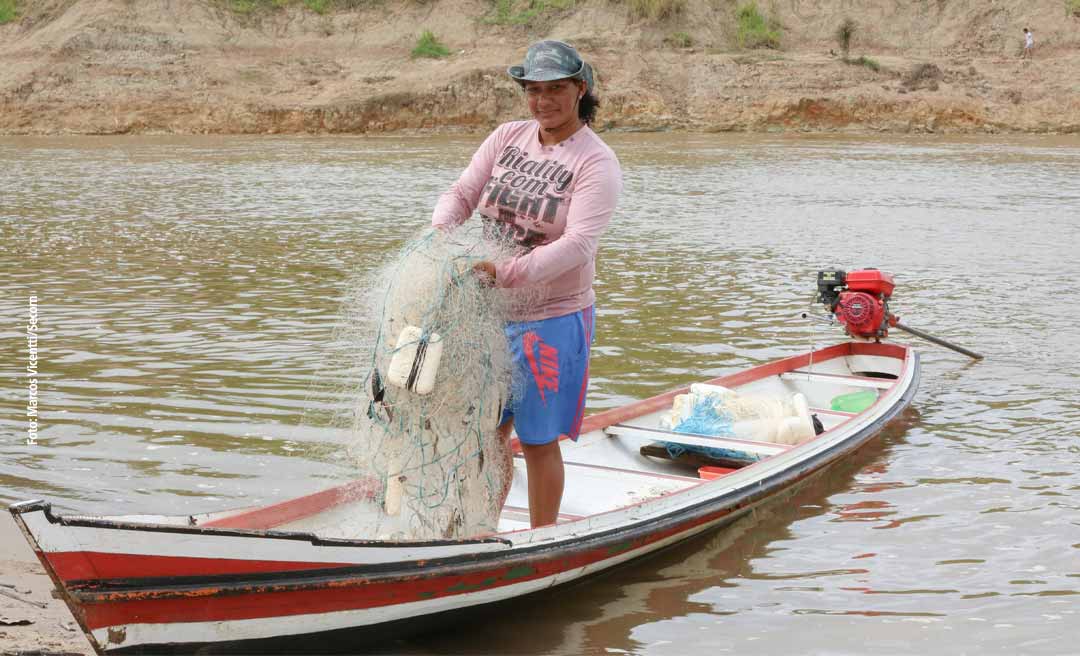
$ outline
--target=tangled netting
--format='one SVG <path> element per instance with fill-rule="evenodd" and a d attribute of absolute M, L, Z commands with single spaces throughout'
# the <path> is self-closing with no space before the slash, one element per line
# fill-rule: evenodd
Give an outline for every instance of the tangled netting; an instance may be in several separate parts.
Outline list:
<path fill-rule="evenodd" d="M 362 470 L 379 482 L 373 502 L 373 537 L 384 539 L 429 539 L 470 537 L 495 531 L 510 472 L 507 445 L 498 441 L 495 429 L 515 383 L 504 325 L 515 309 L 528 302 L 527 295 L 492 288 L 473 272 L 475 262 L 505 257 L 509 247 L 486 238 L 480 223 L 475 221 L 447 235 L 430 229 L 405 245 L 398 256 L 358 284 L 349 311 L 358 315 L 347 319 L 350 324 L 375 331 L 374 343 L 358 334 L 353 341 L 364 353 L 366 369 L 353 418 L 350 453 Z M 393 384 L 388 372 L 395 353 L 419 342 L 441 345 L 442 353 L 431 393 L 423 394 Z M 413 336 L 398 348 L 400 336 L 408 327 Z"/>

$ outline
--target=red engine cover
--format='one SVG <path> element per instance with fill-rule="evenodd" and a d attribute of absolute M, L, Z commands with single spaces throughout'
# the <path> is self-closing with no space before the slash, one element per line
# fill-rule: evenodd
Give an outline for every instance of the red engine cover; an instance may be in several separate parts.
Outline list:
<path fill-rule="evenodd" d="M 876 295 L 883 295 L 887 300 L 891 295 L 895 285 L 892 275 L 876 269 L 866 269 L 848 272 L 845 280 L 848 290 L 855 292 L 866 292 Z"/>
<path fill-rule="evenodd" d="M 856 291 L 845 291 L 840 293 L 834 316 L 845 326 L 848 333 L 854 336 L 868 338 L 875 338 L 879 336 L 879 331 L 883 326 L 885 315 L 885 307 L 881 299 L 868 293 Z"/>

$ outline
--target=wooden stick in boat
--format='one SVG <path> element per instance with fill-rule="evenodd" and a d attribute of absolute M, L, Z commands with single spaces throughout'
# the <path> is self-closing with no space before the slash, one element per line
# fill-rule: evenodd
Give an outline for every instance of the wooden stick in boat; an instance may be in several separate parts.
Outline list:
<path fill-rule="evenodd" d="M 754 461 L 725 458 L 712 458 L 699 453 L 689 452 L 684 453 L 673 459 L 663 444 L 654 443 L 640 446 L 640 455 L 666 459 L 676 462 L 696 467 L 705 466 L 715 466 L 736 469 L 752 464 Z"/>

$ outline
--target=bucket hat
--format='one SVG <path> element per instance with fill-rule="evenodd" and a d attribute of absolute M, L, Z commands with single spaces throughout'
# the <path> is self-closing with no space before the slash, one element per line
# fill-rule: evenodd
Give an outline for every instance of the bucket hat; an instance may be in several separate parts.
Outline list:
<path fill-rule="evenodd" d="M 588 91 L 592 92 L 594 85 L 592 67 L 583 60 L 573 46 L 557 40 L 542 40 L 530 46 L 522 66 L 512 66 L 507 69 L 508 74 L 522 86 L 528 81 L 548 81 L 568 78 L 585 80 Z"/>

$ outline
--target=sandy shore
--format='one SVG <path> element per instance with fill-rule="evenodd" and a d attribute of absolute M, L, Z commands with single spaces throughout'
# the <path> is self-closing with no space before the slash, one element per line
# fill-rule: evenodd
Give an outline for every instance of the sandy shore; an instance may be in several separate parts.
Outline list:
<path fill-rule="evenodd" d="M 52 597 L 52 582 L 41 566 L 6 509 L 0 516 L 0 655 L 37 654 L 45 656 L 75 655 L 86 656 L 94 654 L 94 650 L 64 603 Z"/>

